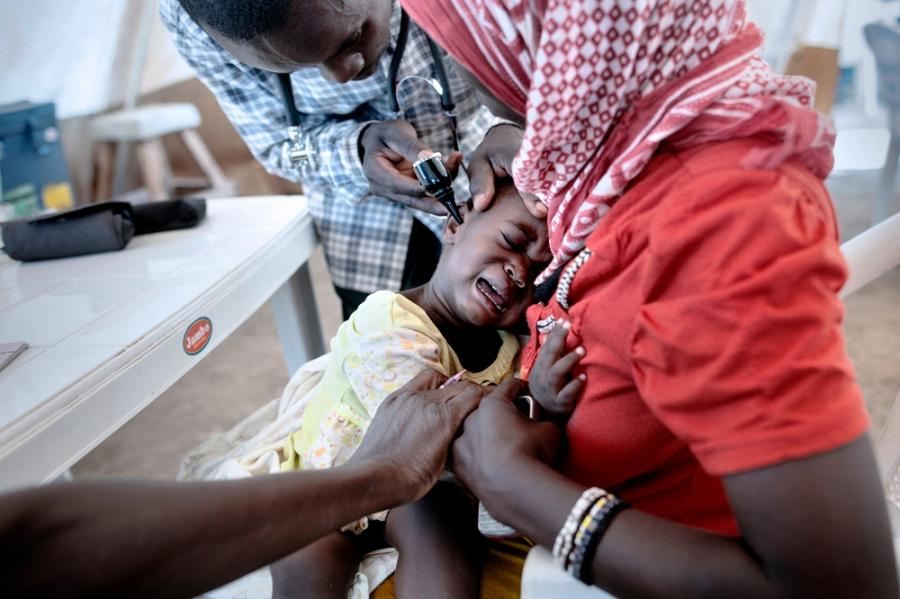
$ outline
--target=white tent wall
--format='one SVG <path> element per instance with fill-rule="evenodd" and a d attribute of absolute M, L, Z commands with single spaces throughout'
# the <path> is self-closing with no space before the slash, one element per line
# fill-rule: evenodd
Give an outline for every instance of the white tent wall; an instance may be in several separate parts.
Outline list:
<path fill-rule="evenodd" d="M 244 146 L 232 131 L 209 93 L 193 77 L 189 68 L 178 55 L 156 13 L 156 0 L 0 0 L 0 104 L 24 99 L 55 102 L 61 119 L 67 157 L 79 201 L 86 200 L 90 168 L 90 151 L 85 128 L 91 116 L 120 106 L 125 96 L 139 43 L 140 17 L 148 6 L 153 19 L 139 89 L 141 101 L 192 101 L 200 107 L 204 122 L 201 132 L 221 163 L 236 162 L 239 156 L 246 169 L 252 162 Z M 858 67 L 857 101 L 868 118 L 879 118 L 882 114 L 874 99 L 874 65 L 861 33 L 862 25 L 873 20 L 895 18 L 900 11 L 900 2 L 884 2 L 880 0 L 853 0 L 847 10 L 836 10 L 848 0 L 747 0 L 750 17 L 758 22 L 768 37 L 764 54 L 777 65 L 782 64 L 796 43 L 825 43 L 822 37 L 839 38 L 841 65 Z M 174 147 L 176 163 L 180 156 Z"/>
<path fill-rule="evenodd" d="M 155 5 L 155 0 L 77 0 L 70 2 L 55 0 L 0 0 L 0 104 L 24 99 L 56 102 L 58 117 L 67 118 L 95 114 L 121 104 L 126 90 L 132 61 L 139 42 L 139 21 L 147 4 Z M 140 91 L 147 93 L 192 77 L 189 67 L 181 60 L 163 27 L 154 8 L 148 50 Z"/>
<path fill-rule="evenodd" d="M 124 101 L 140 40 L 140 21 L 147 8 L 151 19 L 145 60 L 138 90 L 139 103 L 158 101 L 189 101 L 199 105 L 204 121 L 201 132 L 218 160 L 250 166 L 252 159 L 238 136 L 233 131 L 210 93 L 194 77 L 190 69 L 178 54 L 159 18 L 155 0 L 26 0 L 0 0 L 0 104 L 22 100 L 55 102 L 63 136 L 64 147 L 77 200 L 80 204 L 90 199 L 91 149 L 86 128 L 92 116 L 120 107 Z M 180 144 L 167 142 L 175 171 L 193 168 Z M 128 179 L 129 188 L 140 184 L 132 164 Z"/>
<path fill-rule="evenodd" d="M 777 68 L 785 68 L 790 53 L 799 45 L 839 48 L 839 63 L 841 67 L 852 67 L 856 69 L 855 101 L 868 119 L 878 118 L 881 114 L 877 102 L 874 58 L 863 36 L 862 28 L 869 23 L 877 21 L 892 21 L 900 17 L 900 2 L 880 0 L 747 0 L 748 16 L 759 25 L 766 35 L 763 51 L 764 57 Z"/>

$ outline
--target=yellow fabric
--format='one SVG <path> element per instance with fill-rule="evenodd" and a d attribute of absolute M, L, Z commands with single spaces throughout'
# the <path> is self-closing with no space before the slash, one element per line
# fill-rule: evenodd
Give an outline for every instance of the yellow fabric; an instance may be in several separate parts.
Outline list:
<path fill-rule="evenodd" d="M 495 540 L 489 541 L 488 549 L 482 569 L 480 595 L 481 599 L 516 599 L 520 596 L 521 578 L 524 561 L 532 545 L 523 539 L 514 540 Z M 392 575 L 371 594 L 371 599 L 394 599 L 395 595 L 394 576 Z"/>
<path fill-rule="evenodd" d="M 456 354 L 424 311 L 418 305 L 397 293 L 381 291 L 369 296 L 348 321 L 342 324 L 331 343 L 331 359 L 311 401 L 305 411 L 300 429 L 290 436 L 285 446 L 282 470 L 321 469 L 344 463 L 358 447 L 370 420 L 383 399 L 426 368 L 432 368 L 450 377 L 463 369 Z M 466 379 L 481 384 L 496 384 L 513 375 L 519 344 L 514 336 L 500 331 L 502 342 L 496 360 L 483 371 L 464 375 Z"/>

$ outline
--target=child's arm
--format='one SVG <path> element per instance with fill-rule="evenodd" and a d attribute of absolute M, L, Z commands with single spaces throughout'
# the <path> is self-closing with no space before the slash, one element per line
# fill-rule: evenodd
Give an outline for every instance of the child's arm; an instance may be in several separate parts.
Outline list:
<path fill-rule="evenodd" d="M 342 364 L 342 369 L 358 399 L 370 416 L 374 414 L 383 399 L 424 370 L 433 369 L 446 376 L 450 374 L 441 363 L 440 344 L 425 331 L 403 328 L 392 328 L 367 335 L 358 341 L 352 352 L 346 356 Z"/>
<path fill-rule="evenodd" d="M 317 418 L 318 424 L 315 429 L 302 429 L 292 436 L 293 454 L 287 456 L 289 462 L 296 467 L 319 469 L 341 464 L 349 458 L 360 444 L 371 419 L 385 398 L 423 371 L 430 368 L 445 376 L 449 374 L 440 359 L 440 348 L 433 338 L 419 330 L 397 327 L 362 333 L 346 344 L 351 348 L 340 359 L 340 367 L 353 395 L 336 401 Z"/>
<path fill-rule="evenodd" d="M 358 403 L 355 408 L 343 402 L 334 406 L 320 421 L 315 442 L 300 454 L 300 461 L 308 467 L 319 469 L 342 464 L 354 453 L 361 442 L 371 419 L 386 398 L 425 370 L 431 369 L 444 376 L 448 374 L 440 361 L 440 345 L 424 331 L 397 327 L 368 333 L 355 340 L 352 349 L 341 361 L 341 369 L 347 380 Z M 341 530 L 359 533 L 367 527 L 369 518 L 383 520 L 387 512 L 380 512 L 347 524 Z"/>
<path fill-rule="evenodd" d="M 544 410 L 554 417 L 568 417 L 574 408 L 575 403 L 583 388 L 586 378 L 584 374 L 572 377 L 572 371 L 586 351 L 580 345 L 573 351 L 566 353 L 566 339 L 572 324 L 566 321 L 559 323 L 548 335 L 528 376 L 529 389 L 532 396 Z"/>

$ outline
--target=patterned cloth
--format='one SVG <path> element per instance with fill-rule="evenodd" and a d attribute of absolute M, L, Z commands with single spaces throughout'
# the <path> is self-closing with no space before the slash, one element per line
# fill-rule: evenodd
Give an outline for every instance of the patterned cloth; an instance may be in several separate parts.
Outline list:
<path fill-rule="evenodd" d="M 316 68 L 304 68 L 290 75 L 303 131 L 313 139 L 317 152 L 317 169 L 303 165 L 299 170 L 284 161 L 281 150 L 287 139 L 287 124 L 276 75 L 246 66 L 233 59 L 201 29 L 175 0 L 159 0 L 160 14 L 182 56 L 217 98 L 224 111 L 259 162 L 271 173 L 293 181 L 302 181 L 324 250 L 334 285 L 367 293 L 378 289 L 399 290 L 413 218 L 417 218 L 439 236 L 444 219 L 409 209 L 397 203 L 371 194 L 358 156 L 357 141 L 362 127 L 373 121 L 399 118 L 390 111 L 388 99 L 388 69 L 394 49 L 392 41 L 375 74 L 364 80 L 338 84 L 323 79 Z M 452 148 L 448 125 L 437 95 L 423 83 L 411 79 L 399 87 L 398 97 L 404 118 L 413 124 L 424 143 L 446 155 Z M 458 116 L 461 150 L 467 159 L 494 120 L 451 65 L 446 65 Z M 398 79 L 411 75 L 431 77 L 433 61 L 423 32 L 411 25 Z M 396 5 L 391 21 L 392 40 L 397 38 L 400 10 Z M 467 197 L 467 185 L 463 176 L 457 183 L 457 198 Z"/>
<path fill-rule="evenodd" d="M 527 127 L 512 169 L 517 188 L 539 196 L 549 207 L 550 244 L 555 258 L 543 276 L 558 269 L 582 249 L 587 238 L 625 188 L 641 172 L 663 140 L 680 149 L 713 141 L 764 135 L 781 142 L 765 152 L 746 156 L 747 168 L 772 168 L 794 157 L 822 179 L 832 167 L 833 126 L 810 108 L 815 86 L 806 79 L 776 75 L 756 53 L 763 37 L 755 25 L 746 22 L 743 0 L 403 0 L 411 17 L 497 96 L 526 117 Z"/>

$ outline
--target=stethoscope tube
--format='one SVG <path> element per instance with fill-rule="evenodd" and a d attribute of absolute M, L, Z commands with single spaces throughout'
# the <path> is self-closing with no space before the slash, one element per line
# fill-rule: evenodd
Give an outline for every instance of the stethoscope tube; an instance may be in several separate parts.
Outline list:
<path fill-rule="evenodd" d="M 292 85 L 290 77 L 290 73 L 279 73 L 277 77 L 282 97 L 286 117 L 287 117 L 289 126 L 294 127 L 300 127 L 300 115 L 295 103 Z"/>
<path fill-rule="evenodd" d="M 444 65 L 441 51 L 429 36 L 423 32 L 427 42 L 431 56 L 436 80 L 425 81 L 437 91 L 442 109 L 448 118 L 450 125 L 452 142 L 454 151 L 459 151 L 457 124 L 455 113 L 455 104 Z M 400 25 L 394 53 L 389 68 L 389 79 L 388 86 L 390 107 L 393 113 L 400 117 L 401 111 L 397 94 L 399 86 L 407 79 L 405 78 L 398 83 L 397 79 L 400 67 L 407 43 L 409 31 L 409 15 L 401 9 Z M 410 77 L 422 79 L 419 75 Z"/>
<path fill-rule="evenodd" d="M 393 113 L 399 115 L 400 109 L 397 93 L 396 85 L 398 73 L 407 42 L 409 26 L 409 17 L 405 11 L 401 9 L 401 15 L 398 36 L 391 62 L 389 66 L 388 83 L 390 107 Z"/>
<path fill-rule="evenodd" d="M 441 51 L 433 41 L 424 33 L 432 58 L 436 80 L 426 80 L 439 95 L 441 107 L 449 121 L 454 151 L 459 151 L 457 124 L 455 113 L 455 105 L 443 61 Z M 394 52 L 389 67 L 388 95 L 391 110 L 399 119 L 402 115 L 396 89 L 406 80 L 396 81 L 409 36 L 410 19 L 407 13 L 401 9 L 399 30 Z M 300 115 L 295 103 L 290 73 L 279 73 L 277 77 L 283 103 L 285 115 L 288 121 L 292 143 L 299 144 L 298 140 L 305 137 L 301 129 Z M 295 148 L 296 154 L 312 157 L 316 151 L 309 146 L 310 142 L 307 137 L 305 149 Z M 414 78 L 425 79 L 419 76 L 410 76 Z"/>
<path fill-rule="evenodd" d="M 443 110 L 448 114 L 452 114 L 455 108 L 451 90 L 444 66 L 440 50 L 430 37 L 426 35 L 426 39 L 433 59 L 433 64 L 437 78 L 443 90 L 439 95 Z"/>

